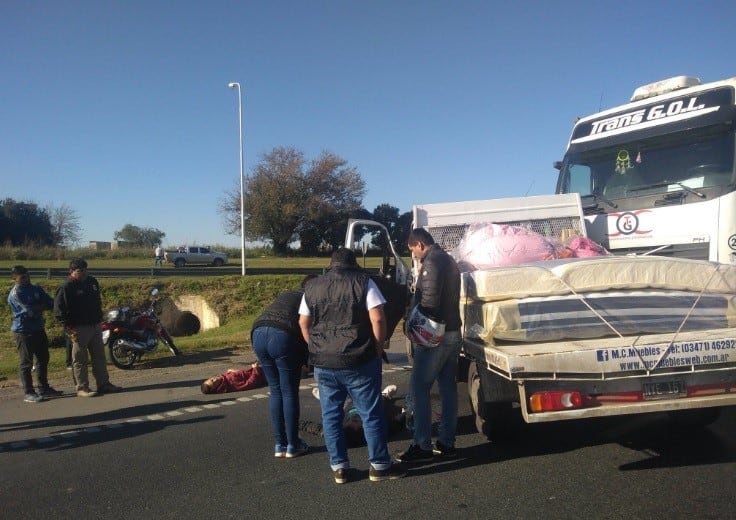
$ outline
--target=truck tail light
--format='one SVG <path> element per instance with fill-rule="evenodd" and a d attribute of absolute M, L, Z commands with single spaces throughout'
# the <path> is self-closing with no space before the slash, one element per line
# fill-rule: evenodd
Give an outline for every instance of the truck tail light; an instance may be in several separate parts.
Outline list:
<path fill-rule="evenodd" d="M 530 408 L 532 412 L 540 412 L 555 411 L 578 408 L 582 407 L 583 401 L 582 397 L 579 391 L 544 391 L 532 394 L 529 399 Z"/>

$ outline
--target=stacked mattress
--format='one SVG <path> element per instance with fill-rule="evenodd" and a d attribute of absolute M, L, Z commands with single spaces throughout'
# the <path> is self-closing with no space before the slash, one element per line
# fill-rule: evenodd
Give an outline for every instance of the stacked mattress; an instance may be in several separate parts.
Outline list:
<path fill-rule="evenodd" d="M 533 342 L 688 331 L 736 326 L 736 266 L 684 259 L 648 256 L 644 257 L 603 257 L 558 260 L 467 272 L 462 274 L 461 312 L 467 337 L 479 338 L 490 345 L 502 341 Z"/>

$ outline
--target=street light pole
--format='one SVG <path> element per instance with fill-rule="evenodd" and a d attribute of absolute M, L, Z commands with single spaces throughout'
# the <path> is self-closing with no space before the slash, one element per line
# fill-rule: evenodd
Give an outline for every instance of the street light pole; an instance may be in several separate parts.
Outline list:
<path fill-rule="evenodd" d="M 237 89 L 238 93 L 238 112 L 239 130 L 240 164 L 240 218 L 241 240 L 241 268 L 242 276 L 245 276 L 246 272 L 245 245 L 245 229 L 244 206 L 244 175 L 243 152 L 242 107 L 242 99 L 241 86 L 239 82 L 232 82 L 227 85 L 232 89 Z"/>

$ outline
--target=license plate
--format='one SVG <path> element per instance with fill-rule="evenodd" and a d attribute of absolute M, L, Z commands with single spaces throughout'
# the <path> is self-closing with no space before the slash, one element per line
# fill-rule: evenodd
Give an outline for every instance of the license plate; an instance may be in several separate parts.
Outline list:
<path fill-rule="evenodd" d="M 687 396 L 686 386 L 683 380 L 670 380 L 668 381 L 647 382 L 643 383 L 643 398 L 646 400 L 664 399 L 682 397 Z"/>

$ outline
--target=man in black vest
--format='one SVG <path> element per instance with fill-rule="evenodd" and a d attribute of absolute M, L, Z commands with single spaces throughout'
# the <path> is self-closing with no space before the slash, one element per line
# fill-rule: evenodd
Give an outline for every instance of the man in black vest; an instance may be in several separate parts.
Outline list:
<path fill-rule="evenodd" d="M 387 329 L 383 306 L 386 300 L 367 273 L 359 268 L 354 253 L 347 248 L 339 248 L 332 255 L 329 271 L 308 284 L 299 310 L 299 324 L 309 349 L 309 363 L 315 367 L 314 375 L 319 387 L 324 437 L 336 483 L 341 484 L 348 481 L 350 466 L 345 435 L 343 429 L 343 407 L 346 397 L 350 397 L 362 420 L 370 461 L 369 477 L 372 482 L 400 478 L 407 473 L 401 464 L 392 464 L 387 445 L 387 427 L 383 412 L 381 361 Z"/>

